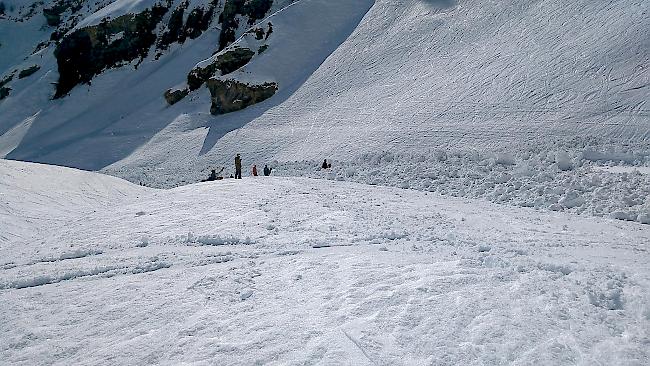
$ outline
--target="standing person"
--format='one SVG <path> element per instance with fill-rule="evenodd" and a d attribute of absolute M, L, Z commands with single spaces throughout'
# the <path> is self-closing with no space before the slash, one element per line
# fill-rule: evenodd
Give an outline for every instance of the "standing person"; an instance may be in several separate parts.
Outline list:
<path fill-rule="evenodd" d="M 242 179 L 242 163 L 241 159 L 240 154 L 236 154 L 235 161 L 235 179 Z"/>
<path fill-rule="evenodd" d="M 269 168 L 266 164 L 263 170 L 264 177 L 265 176 L 270 176 L 272 168 Z"/>
<path fill-rule="evenodd" d="M 323 162 L 321 167 L 323 168 L 321 169 L 327 169 L 332 165 L 328 165 L 326 158 L 325 160 L 324 158 L 324 162 Z"/>
<path fill-rule="evenodd" d="M 257 170 L 256 165 L 253 165 L 252 170 L 253 177 L 254 176 L 258 176 L 258 174 Z"/>

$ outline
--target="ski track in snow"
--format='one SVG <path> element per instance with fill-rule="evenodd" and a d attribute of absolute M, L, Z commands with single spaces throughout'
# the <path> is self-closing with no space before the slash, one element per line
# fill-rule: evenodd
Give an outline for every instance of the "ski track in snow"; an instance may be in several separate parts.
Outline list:
<path fill-rule="evenodd" d="M 434 193 L 305 178 L 252 178 L 203 183 L 163 191 L 136 186 L 111 177 L 68 169 L 0 160 L 1 218 L 11 236 L 0 241 L 0 359 L 11 364 L 153 364 L 288 365 L 311 364 L 398 365 L 447 364 L 584 365 L 602 364 L 641 365 L 649 362 L 650 291 L 649 225 L 496 205 L 483 201 L 446 197 Z"/>

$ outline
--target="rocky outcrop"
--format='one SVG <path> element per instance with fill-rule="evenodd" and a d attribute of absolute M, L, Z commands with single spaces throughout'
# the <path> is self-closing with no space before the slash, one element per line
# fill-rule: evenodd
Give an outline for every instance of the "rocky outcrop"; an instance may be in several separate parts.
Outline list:
<path fill-rule="evenodd" d="M 158 43 L 158 48 L 162 50 L 167 49 L 171 43 L 184 43 L 187 38 L 192 39 L 197 38 L 208 29 L 211 23 L 214 13 L 218 1 L 212 1 L 206 11 L 202 6 L 191 10 L 187 17 L 187 19 L 184 23 L 185 13 L 189 4 L 186 2 L 181 3 L 178 7 L 173 10 L 167 24 L 165 32 L 162 34 Z"/>
<path fill-rule="evenodd" d="M 210 91 L 212 97 L 211 114 L 217 115 L 234 112 L 263 101 L 274 95 L 278 88 L 276 83 L 270 82 L 259 85 L 251 85 L 232 80 L 227 80 L 211 79 L 207 81 L 207 86 Z"/>
<path fill-rule="evenodd" d="M 202 8 L 199 7 L 192 10 L 188 16 L 187 20 L 185 24 L 184 31 L 183 35 L 187 38 L 194 39 L 200 36 L 203 32 L 207 30 L 209 26 L 214 13 L 214 7 L 211 7 L 206 11 Z"/>
<path fill-rule="evenodd" d="M 32 75 L 40 69 L 40 66 L 36 65 L 34 65 L 26 69 L 20 71 L 20 72 L 18 75 L 18 79 L 22 79 Z"/>
<path fill-rule="evenodd" d="M 263 19 L 272 6 L 273 0 L 226 0 L 223 11 L 219 17 L 219 21 L 222 25 L 222 29 L 219 40 L 219 51 L 225 48 L 236 40 L 236 31 L 239 26 L 238 16 L 244 16 L 248 18 L 248 24 L 252 25 L 258 20 Z"/>
<path fill-rule="evenodd" d="M 183 37 L 183 23 L 184 13 L 187 7 L 187 3 L 183 3 L 173 10 L 168 21 L 166 29 L 164 33 L 162 34 L 158 43 L 158 49 L 167 49 L 170 44 L 176 42 Z"/>
<path fill-rule="evenodd" d="M 138 58 L 142 59 L 147 56 L 149 50 L 156 40 L 155 28 L 167 11 L 166 7 L 158 5 L 137 14 L 127 14 L 111 20 L 105 20 L 97 25 L 79 29 L 65 36 L 58 45 L 54 53 L 58 63 L 59 79 L 54 98 L 59 98 L 65 95 L 75 86 L 81 83 L 89 83 L 93 77 L 107 68 L 115 67 Z"/>
<path fill-rule="evenodd" d="M 79 10 L 83 6 L 84 0 L 59 0 L 54 2 L 51 7 L 47 8 L 43 8 L 42 11 L 48 25 L 51 26 L 58 26 L 61 22 L 61 15 L 69 9 L 73 13 Z"/>
<path fill-rule="evenodd" d="M 189 94 L 189 90 L 187 89 L 175 90 L 170 89 L 165 92 L 164 96 L 166 100 L 169 105 L 173 105 L 182 99 Z"/>
<path fill-rule="evenodd" d="M 187 80 L 188 88 L 181 90 L 167 90 L 165 93 L 165 98 L 170 105 L 177 103 L 192 91 L 196 90 L 202 86 L 206 81 L 215 76 L 225 75 L 233 72 L 245 65 L 253 58 L 255 52 L 246 48 L 236 47 L 216 56 L 212 62 L 202 67 L 198 65 L 188 73 Z"/>
<path fill-rule="evenodd" d="M 0 100 L 2 100 L 4 99 L 10 94 L 11 88 L 3 86 L 1 87 L 0 88 Z"/>
<path fill-rule="evenodd" d="M 13 72 L 5 77 L 1 80 L 0 81 L 0 87 L 4 86 L 10 82 L 13 78 L 14 75 L 16 71 L 13 71 Z"/>
<path fill-rule="evenodd" d="M 217 56 L 211 63 L 204 67 L 196 66 L 188 75 L 187 80 L 189 88 L 192 91 L 197 89 L 205 82 L 213 76 L 224 75 L 228 74 L 235 71 L 248 63 L 252 59 L 255 54 L 255 52 L 246 48 L 236 47 Z"/>
<path fill-rule="evenodd" d="M 0 100 L 4 99 L 10 94 L 11 88 L 6 86 L 5 85 L 9 83 L 13 79 L 15 71 L 13 71 L 13 72 L 5 77 L 1 80 L 0 81 Z"/>

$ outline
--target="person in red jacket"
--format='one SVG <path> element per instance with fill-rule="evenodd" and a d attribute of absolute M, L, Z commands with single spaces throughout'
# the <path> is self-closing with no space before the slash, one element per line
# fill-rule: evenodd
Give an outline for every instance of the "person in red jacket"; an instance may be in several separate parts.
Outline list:
<path fill-rule="evenodd" d="M 257 170 L 256 165 L 253 165 L 252 170 L 252 175 L 254 176 L 258 176 L 258 174 Z"/>

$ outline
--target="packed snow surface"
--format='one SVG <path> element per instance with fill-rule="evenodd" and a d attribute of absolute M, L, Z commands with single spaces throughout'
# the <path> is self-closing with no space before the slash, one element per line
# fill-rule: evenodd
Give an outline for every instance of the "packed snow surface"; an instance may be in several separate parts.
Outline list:
<path fill-rule="evenodd" d="M 647 365 L 650 361 L 650 255 L 650 226 L 604 218 L 575 216 L 562 212 L 539 212 L 477 200 L 447 197 L 431 192 L 304 178 L 262 177 L 201 183 L 167 190 L 140 187 L 112 177 L 62 168 L 0 160 L 0 218 L 3 224 L 0 251 L 0 360 L 9 364 L 151 364 L 288 365 L 321 364 L 388 365 L 494 364 L 537 365 Z"/>

